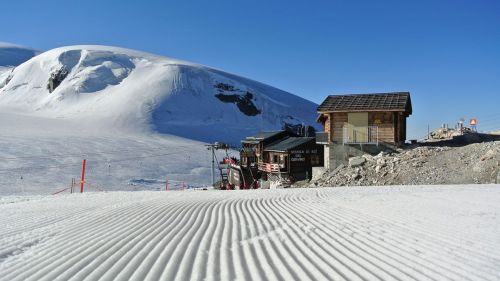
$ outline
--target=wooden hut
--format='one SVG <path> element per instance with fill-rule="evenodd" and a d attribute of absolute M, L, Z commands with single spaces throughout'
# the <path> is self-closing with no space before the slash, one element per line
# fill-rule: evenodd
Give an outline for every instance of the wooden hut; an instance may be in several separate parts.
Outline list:
<path fill-rule="evenodd" d="M 245 167 L 257 166 L 257 163 L 262 162 L 263 153 L 265 146 L 291 136 L 298 136 L 288 131 L 282 130 L 283 131 L 278 131 L 260 132 L 255 135 L 246 137 L 245 139 L 241 141 L 242 145 L 242 150 L 240 151 L 240 155 L 241 165 Z"/>
<path fill-rule="evenodd" d="M 317 144 L 315 137 L 302 137 L 292 132 L 285 131 L 261 132 L 253 136 L 250 136 L 241 141 L 242 145 L 242 149 L 240 152 L 240 165 L 233 167 L 235 177 L 230 178 L 230 188 L 238 186 L 241 188 L 255 188 L 254 184 L 244 184 L 258 181 L 261 183 L 259 187 L 269 186 L 269 180 L 282 180 L 290 182 L 311 178 L 313 167 L 323 167 L 323 145 Z"/>
<path fill-rule="evenodd" d="M 313 137 L 287 137 L 264 148 L 262 162 L 259 163 L 259 170 L 265 173 L 268 178 L 272 177 L 290 180 L 292 182 L 299 180 L 310 179 L 312 175 L 312 167 L 319 167 L 324 165 L 323 160 L 323 146 L 316 143 L 316 139 Z"/>
<path fill-rule="evenodd" d="M 354 95 L 332 95 L 326 98 L 324 102 L 318 107 L 319 116 L 317 120 L 323 124 L 326 137 L 326 142 L 332 142 L 346 144 L 377 144 L 381 142 L 398 146 L 405 142 L 406 138 L 406 118 L 412 114 L 412 106 L 409 92 L 398 92 L 396 93 L 360 94 Z"/>
<path fill-rule="evenodd" d="M 397 147 L 405 143 L 406 137 L 407 125 L 406 120 L 412 113 L 412 106 L 409 92 L 396 92 L 392 93 L 381 93 L 346 95 L 329 95 L 318 108 L 319 115 L 317 119 L 324 127 L 324 131 L 316 134 L 318 143 L 326 145 L 325 155 L 332 159 L 352 156 L 352 153 L 343 148 L 336 147 L 336 150 L 343 152 L 334 156 L 335 145 L 339 145 L 360 146 L 361 149 L 371 146 Z M 325 159 L 328 168 L 333 165 L 328 165 L 329 161 Z M 342 153 L 347 155 L 342 156 Z"/>

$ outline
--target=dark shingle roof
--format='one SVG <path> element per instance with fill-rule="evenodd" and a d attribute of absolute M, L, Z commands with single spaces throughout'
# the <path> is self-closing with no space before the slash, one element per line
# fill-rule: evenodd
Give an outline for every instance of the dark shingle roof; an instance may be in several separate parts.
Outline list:
<path fill-rule="evenodd" d="M 378 93 L 366 94 L 344 95 L 329 95 L 318 108 L 318 112 L 345 112 L 368 111 L 403 111 L 409 115 L 412 114 L 412 110 L 410 94 L 409 92 L 396 92 L 392 93 Z"/>
<path fill-rule="evenodd" d="M 315 139 L 314 137 L 288 137 L 288 138 L 281 140 L 270 145 L 264 148 L 264 151 L 275 151 L 284 152 L 286 151 L 294 148 Z"/>

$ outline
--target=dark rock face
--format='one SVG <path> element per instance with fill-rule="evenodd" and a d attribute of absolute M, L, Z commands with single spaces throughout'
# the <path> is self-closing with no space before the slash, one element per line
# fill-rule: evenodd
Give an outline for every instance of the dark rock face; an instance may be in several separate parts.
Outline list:
<path fill-rule="evenodd" d="M 256 116 L 262 112 L 257 108 L 253 102 L 253 94 L 248 91 L 245 92 L 239 89 L 238 89 L 231 85 L 223 83 L 217 83 L 214 87 L 220 92 L 214 96 L 224 103 L 235 103 L 241 112 L 248 116 Z M 238 92 L 241 94 L 226 94 L 223 92 Z"/>
<path fill-rule="evenodd" d="M 243 96 L 237 95 L 239 94 L 234 94 L 228 95 L 221 93 L 215 95 L 217 98 L 223 102 L 228 103 L 232 103 L 236 104 L 240 111 L 246 115 L 249 116 L 255 116 L 261 113 L 261 112 L 255 105 L 252 100 L 254 95 L 249 92 L 246 92 Z"/>
<path fill-rule="evenodd" d="M 235 91 L 235 90 L 234 86 L 223 83 L 219 83 L 214 86 L 214 87 L 220 90 L 225 91 Z"/>
<path fill-rule="evenodd" d="M 63 67 L 53 73 L 52 72 L 47 85 L 47 88 L 51 94 L 56 88 L 57 88 L 66 77 L 68 74 L 67 68 Z"/>

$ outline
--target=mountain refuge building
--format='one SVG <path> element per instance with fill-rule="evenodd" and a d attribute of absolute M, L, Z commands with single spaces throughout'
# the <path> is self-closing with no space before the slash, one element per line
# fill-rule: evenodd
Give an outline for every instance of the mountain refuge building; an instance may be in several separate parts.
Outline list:
<path fill-rule="evenodd" d="M 385 149 L 398 147 L 405 143 L 407 130 L 407 119 L 412 113 L 411 97 L 409 92 L 395 92 L 389 93 L 354 94 L 348 95 L 329 95 L 317 109 L 318 113 L 317 121 L 323 125 L 323 132 L 316 132 L 317 143 L 324 145 L 325 163 L 325 168 L 332 169 L 347 161 L 349 157 L 370 153 L 376 153 Z"/>

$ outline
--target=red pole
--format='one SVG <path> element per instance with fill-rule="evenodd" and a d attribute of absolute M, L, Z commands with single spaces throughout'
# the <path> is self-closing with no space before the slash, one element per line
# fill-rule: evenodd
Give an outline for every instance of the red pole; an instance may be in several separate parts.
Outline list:
<path fill-rule="evenodd" d="M 80 184 L 80 192 L 83 193 L 84 189 L 85 172 L 86 166 L 86 159 L 83 159 L 82 170 L 82 174 Z"/>
<path fill-rule="evenodd" d="M 184 191 L 185 187 L 185 182 L 183 180 L 182 184 L 182 188 Z"/>
<path fill-rule="evenodd" d="M 168 191 L 168 184 L 169 186 L 168 177 L 166 180 L 166 184 L 165 191 Z"/>

